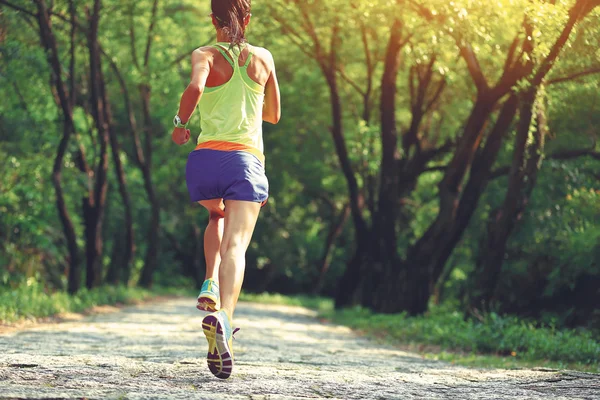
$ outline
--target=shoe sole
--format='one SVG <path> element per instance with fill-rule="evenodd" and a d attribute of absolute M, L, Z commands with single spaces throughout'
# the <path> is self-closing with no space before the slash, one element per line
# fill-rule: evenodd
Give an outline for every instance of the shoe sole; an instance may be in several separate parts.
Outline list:
<path fill-rule="evenodd" d="M 232 372 L 234 363 L 231 350 L 225 338 L 223 327 L 218 317 L 211 314 L 205 317 L 202 322 L 203 331 L 207 339 L 209 348 L 207 355 L 207 362 L 209 369 L 214 376 L 221 379 L 225 379 L 229 378 Z"/>
<path fill-rule="evenodd" d="M 215 300 L 211 298 L 204 296 L 202 296 L 198 298 L 196 308 L 201 311 L 211 312 L 215 312 L 219 310 L 219 306 Z"/>

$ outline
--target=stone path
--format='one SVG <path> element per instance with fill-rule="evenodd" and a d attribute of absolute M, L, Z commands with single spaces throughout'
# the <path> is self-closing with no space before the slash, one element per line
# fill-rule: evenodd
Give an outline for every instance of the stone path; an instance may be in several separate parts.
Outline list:
<path fill-rule="evenodd" d="M 600 399 L 600 375 L 570 372 L 518 370 L 471 369 L 423 359 L 417 355 L 382 346 L 354 334 L 348 328 L 320 323 L 311 311 L 297 307 L 239 304 L 235 325 L 241 327 L 234 345 L 236 364 L 233 376 L 225 382 L 210 375 L 205 361 L 206 341 L 200 329 L 202 314 L 195 310 L 194 299 L 176 299 L 157 303 L 125 308 L 118 312 L 96 315 L 76 321 L 44 325 L 0 335 L 0 399 L 267 399 L 306 399 L 311 398 L 370 399 Z"/>

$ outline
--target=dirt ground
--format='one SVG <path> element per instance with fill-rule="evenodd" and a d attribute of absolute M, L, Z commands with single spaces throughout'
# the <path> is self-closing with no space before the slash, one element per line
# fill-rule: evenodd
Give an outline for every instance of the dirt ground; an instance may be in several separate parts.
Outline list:
<path fill-rule="evenodd" d="M 206 341 L 200 329 L 202 314 L 195 309 L 195 299 L 172 299 L 77 319 L 57 324 L 43 324 L 0 334 L 0 399 L 305 399 L 309 398 L 368 399 L 600 399 L 600 375 L 565 371 L 472 369 L 424 359 L 418 355 L 383 346 L 361 337 L 344 327 L 320 323 L 311 310 L 295 307 L 240 303 L 233 324 L 241 328 L 234 343 L 236 362 L 233 376 L 225 381 L 214 378 L 206 366 Z"/>

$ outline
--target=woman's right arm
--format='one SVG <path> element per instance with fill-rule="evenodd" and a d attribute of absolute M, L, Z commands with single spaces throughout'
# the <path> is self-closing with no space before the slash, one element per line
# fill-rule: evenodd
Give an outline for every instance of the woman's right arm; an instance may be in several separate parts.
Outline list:
<path fill-rule="evenodd" d="M 275 124 L 279 122 L 281 115 L 280 92 L 275 68 L 275 64 L 271 53 L 267 51 L 269 64 L 271 68 L 271 72 L 265 87 L 265 95 L 263 111 L 263 120 L 270 123 Z"/>
<path fill-rule="evenodd" d="M 192 70 L 190 83 L 182 95 L 178 115 L 184 125 L 188 122 L 198 104 L 206 83 L 211 67 L 211 61 L 210 54 L 200 49 L 196 49 L 192 54 Z M 190 130 L 182 128 L 175 128 L 172 133 L 172 140 L 179 145 L 186 144 L 190 137 Z"/>

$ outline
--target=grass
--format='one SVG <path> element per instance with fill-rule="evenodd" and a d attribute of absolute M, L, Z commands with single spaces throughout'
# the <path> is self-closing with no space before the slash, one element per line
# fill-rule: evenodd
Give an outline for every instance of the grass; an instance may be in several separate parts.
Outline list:
<path fill-rule="evenodd" d="M 589 330 L 558 329 L 550 326 L 540 327 L 533 323 L 515 317 L 490 314 L 484 317 L 483 321 L 464 319 L 462 313 L 443 307 L 434 308 L 424 316 L 410 317 L 404 314 L 375 314 L 363 308 L 356 308 L 334 311 L 332 300 L 315 297 L 299 296 L 291 297 L 273 294 L 242 295 L 243 300 L 266 303 L 304 306 L 318 311 L 321 317 L 349 327 L 374 338 L 419 353 L 425 358 L 441 360 L 462 365 L 479 367 L 571 369 L 590 372 L 600 372 L 600 343 Z"/>
<path fill-rule="evenodd" d="M 50 317 L 62 313 L 81 313 L 96 306 L 122 304 L 134 304 L 161 295 L 176 295 L 183 294 L 181 290 L 160 288 L 149 290 L 135 287 L 115 286 L 104 286 L 90 290 L 82 289 L 74 297 L 64 292 L 48 292 L 34 280 L 30 281 L 13 289 L 7 288 L 0 288 L 0 323 L 7 324 L 22 321 Z"/>

